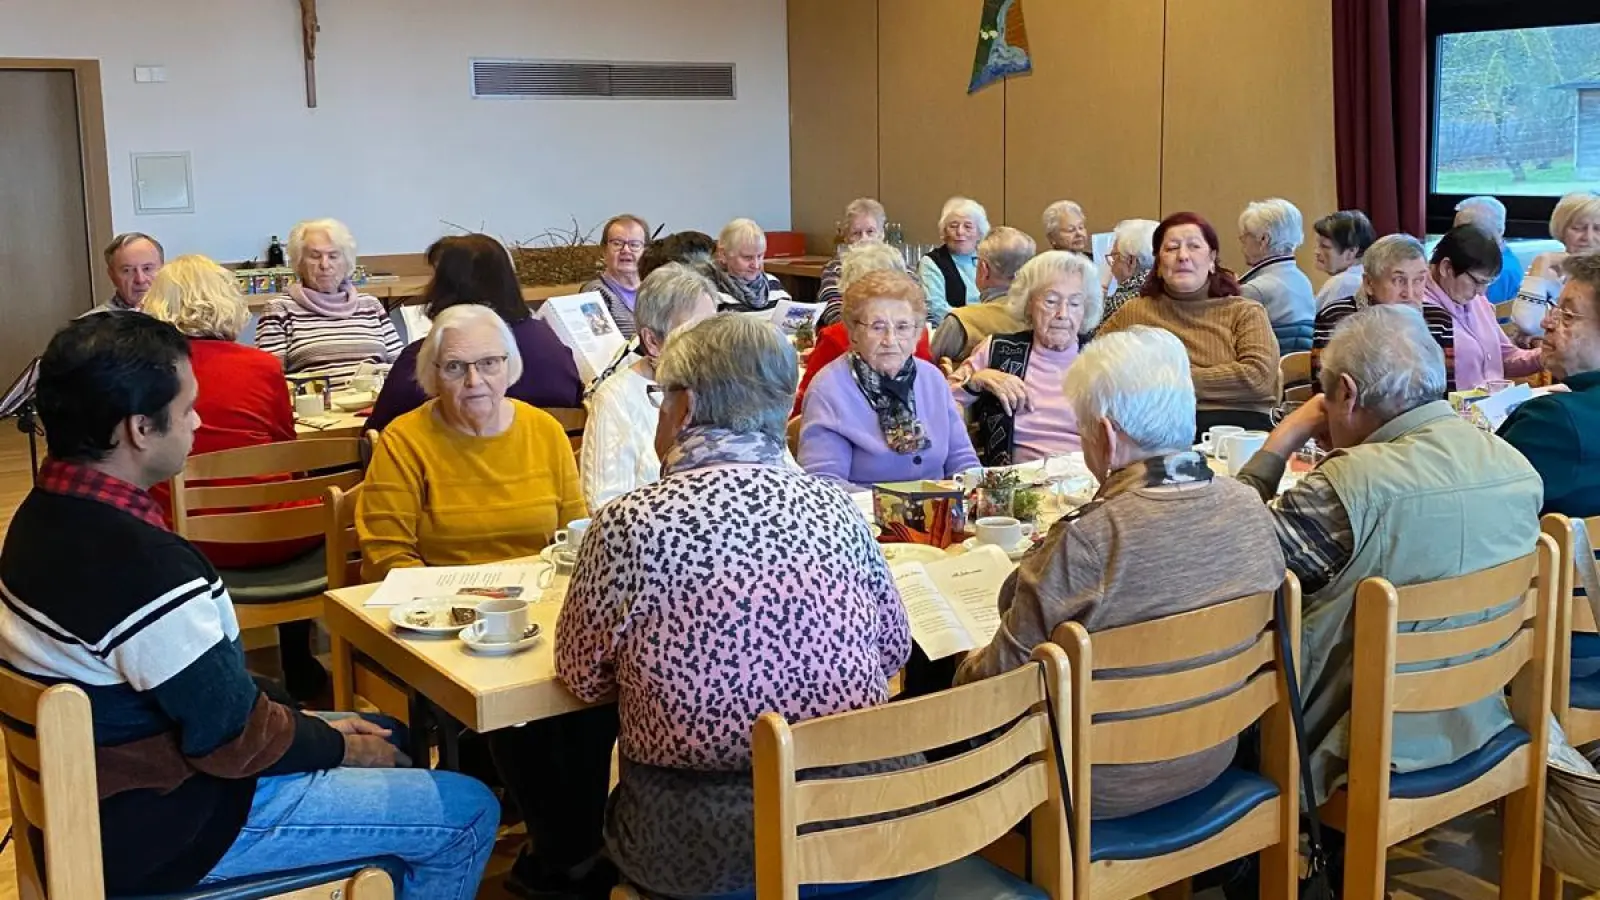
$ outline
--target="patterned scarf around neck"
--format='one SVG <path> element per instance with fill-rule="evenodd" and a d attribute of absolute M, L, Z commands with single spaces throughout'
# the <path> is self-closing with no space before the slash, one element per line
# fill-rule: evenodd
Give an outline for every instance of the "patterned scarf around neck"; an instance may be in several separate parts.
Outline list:
<path fill-rule="evenodd" d="M 743 433 L 713 426 L 692 426 L 681 431 L 661 464 L 662 477 L 719 464 L 750 464 L 776 466 L 781 465 L 785 450 L 784 442 L 762 432 Z"/>
<path fill-rule="evenodd" d="M 1137 489 L 1214 481 L 1215 474 L 1201 454 L 1192 450 L 1151 458 L 1131 464 L 1108 474 L 1091 502 L 1069 513 L 1063 520 L 1073 521 L 1102 505 L 1114 496 Z"/>
<path fill-rule="evenodd" d="M 302 308 L 310 312 L 329 318 L 348 318 L 354 314 L 359 304 L 357 291 L 353 283 L 347 279 L 342 281 L 336 291 L 329 293 L 317 291 L 299 282 L 290 285 L 287 292 L 291 299 Z"/>
<path fill-rule="evenodd" d="M 916 361 L 914 356 L 908 357 L 899 372 L 892 377 L 883 376 L 871 367 L 854 351 L 848 357 L 854 378 L 877 416 L 886 443 L 891 451 L 902 454 L 916 453 L 930 448 L 931 441 L 916 414 L 914 391 L 916 374 Z"/>
<path fill-rule="evenodd" d="M 776 302 L 770 299 L 770 282 L 764 272 L 758 274 L 754 281 L 747 282 L 734 276 L 719 263 L 712 266 L 712 274 L 719 289 L 733 298 L 737 303 L 751 311 L 770 309 Z"/>

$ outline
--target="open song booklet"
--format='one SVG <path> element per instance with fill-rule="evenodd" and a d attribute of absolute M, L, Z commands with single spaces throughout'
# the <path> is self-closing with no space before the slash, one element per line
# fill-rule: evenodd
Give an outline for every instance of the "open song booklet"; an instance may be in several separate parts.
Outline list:
<path fill-rule="evenodd" d="M 492 599 L 519 598 L 532 602 L 538 600 L 541 589 L 548 585 L 551 566 L 541 563 L 507 563 L 489 565 L 398 568 L 391 570 L 379 587 L 364 603 L 369 607 L 394 606 L 417 600 L 461 597 L 469 599 L 474 604 Z"/>
<path fill-rule="evenodd" d="M 935 660 L 986 646 L 998 630 L 1001 623 L 997 602 L 999 590 L 1016 566 L 999 548 L 985 545 L 965 554 L 930 563 L 904 563 L 891 569 L 909 620 L 913 639 L 929 658 Z"/>

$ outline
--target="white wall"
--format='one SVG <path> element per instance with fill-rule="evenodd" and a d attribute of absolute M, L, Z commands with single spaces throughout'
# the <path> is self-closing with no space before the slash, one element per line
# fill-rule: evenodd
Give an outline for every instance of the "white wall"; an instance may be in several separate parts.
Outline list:
<path fill-rule="evenodd" d="M 576 220 L 588 228 L 625 209 L 673 230 L 696 228 L 714 234 L 727 219 L 746 214 L 772 230 L 790 226 L 785 0 L 319 0 L 318 109 L 305 108 L 298 2 L 286 0 L 0 0 L 0 56 L 101 60 L 115 228 L 155 233 L 174 254 L 199 251 L 223 260 L 249 259 L 302 218 L 333 215 L 351 225 L 363 253 L 416 253 L 454 224 L 518 241 Z M 469 97 L 471 57 L 733 62 L 737 65 L 737 101 L 473 100 Z M 197 210 L 187 215 L 135 216 L 130 173 L 130 152 L 191 150 Z M 165 65 L 166 83 L 134 83 L 135 65 Z"/>

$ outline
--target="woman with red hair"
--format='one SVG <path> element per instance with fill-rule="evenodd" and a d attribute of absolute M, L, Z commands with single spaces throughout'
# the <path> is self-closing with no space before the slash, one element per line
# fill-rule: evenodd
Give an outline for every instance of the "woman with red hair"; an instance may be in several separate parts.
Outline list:
<path fill-rule="evenodd" d="M 1179 338 L 1188 353 L 1197 402 L 1197 433 L 1217 425 L 1236 425 L 1254 429 L 1271 430 L 1270 412 L 1280 395 L 1279 349 L 1264 307 L 1241 296 L 1238 278 L 1219 262 L 1219 238 L 1211 224 L 1195 213 L 1184 212 L 1169 216 L 1156 229 L 1153 240 L 1157 260 L 1140 296 L 1125 303 L 1101 328 L 1098 334 L 1109 334 L 1141 324 L 1165 329 Z"/>

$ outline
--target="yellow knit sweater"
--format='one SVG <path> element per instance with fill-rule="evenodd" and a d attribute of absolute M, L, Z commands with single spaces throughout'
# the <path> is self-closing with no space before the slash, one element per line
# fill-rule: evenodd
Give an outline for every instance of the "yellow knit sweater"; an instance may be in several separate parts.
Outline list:
<path fill-rule="evenodd" d="M 569 441 L 554 417 L 513 399 L 514 417 L 510 428 L 496 437 L 476 437 L 463 434 L 440 420 L 433 400 L 393 421 L 383 432 L 359 497 L 356 526 L 362 552 L 364 579 L 381 580 L 391 568 L 486 563 L 535 554 L 545 546 L 556 529 L 587 514 Z"/>
<path fill-rule="evenodd" d="M 1265 309 L 1261 304 L 1241 297 L 1176 299 L 1164 294 L 1155 298 L 1141 296 L 1127 302 L 1097 331 L 1101 336 L 1142 324 L 1165 329 L 1179 338 L 1189 355 L 1198 410 L 1243 410 L 1265 413 L 1278 403 L 1280 392 L 1279 349 Z"/>

